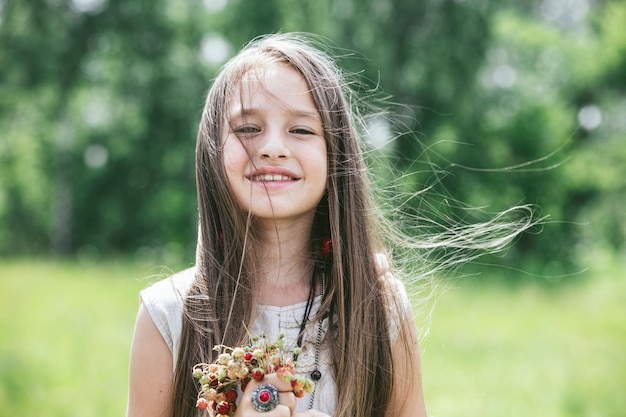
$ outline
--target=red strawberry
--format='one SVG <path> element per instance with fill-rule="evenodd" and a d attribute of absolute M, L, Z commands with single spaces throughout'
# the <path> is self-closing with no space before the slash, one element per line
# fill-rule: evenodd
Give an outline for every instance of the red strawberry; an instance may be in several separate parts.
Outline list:
<path fill-rule="evenodd" d="M 197 400 L 196 407 L 202 410 L 204 410 L 209 406 L 209 402 L 204 398 L 200 398 Z"/>
<path fill-rule="evenodd" d="M 260 368 L 256 368 L 252 370 L 251 374 L 252 378 L 256 381 L 262 381 L 264 377 L 264 373 L 262 369 Z"/>
<path fill-rule="evenodd" d="M 241 380 L 241 390 L 244 391 L 245 391 L 246 387 L 250 380 L 250 378 L 249 376 Z"/>
<path fill-rule="evenodd" d="M 216 411 L 220 414 L 226 415 L 228 414 L 230 410 L 230 406 L 228 402 L 222 402 L 218 404 L 217 407 Z"/>
<path fill-rule="evenodd" d="M 234 403 L 238 395 L 236 390 L 232 389 L 225 393 L 226 399 L 226 401 L 230 403 Z"/>

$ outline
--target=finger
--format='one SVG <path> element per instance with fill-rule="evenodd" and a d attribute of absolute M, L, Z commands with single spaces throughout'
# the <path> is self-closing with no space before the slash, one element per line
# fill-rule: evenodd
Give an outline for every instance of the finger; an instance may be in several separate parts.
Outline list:
<path fill-rule="evenodd" d="M 291 417 L 293 412 L 293 410 L 285 405 L 284 404 L 280 404 L 273 410 L 272 411 L 272 417 L 277 416 L 282 416 Z M 259 413 L 262 414 L 266 414 L 264 413 Z"/>
<path fill-rule="evenodd" d="M 286 382 L 281 379 L 275 374 L 267 374 L 261 381 L 257 381 L 253 379 L 248 382 L 244 391 L 246 393 L 250 393 L 260 385 L 265 384 L 270 384 L 274 386 L 280 392 L 292 392 L 292 388 L 290 383 Z"/>
<path fill-rule="evenodd" d="M 292 392 L 292 387 L 290 383 L 283 380 L 274 373 L 270 373 L 272 374 L 267 374 L 259 384 L 263 384 L 267 383 L 275 386 L 280 393 Z"/>
<path fill-rule="evenodd" d="M 279 404 L 287 406 L 291 412 L 295 411 L 297 400 L 290 383 L 283 380 L 274 373 L 270 374 L 267 374 L 259 384 L 270 384 L 276 387 L 279 392 Z"/>
<path fill-rule="evenodd" d="M 268 374 L 260 381 L 251 380 L 247 385 L 238 408 L 246 408 L 250 407 L 259 410 L 251 403 L 258 401 L 258 397 L 254 397 L 259 394 L 254 392 L 260 387 L 267 384 L 273 388 L 271 389 L 276 389 L 278 396 L 278 401 L 275 403 L 277 407 L 271 410 L 271 417 L 284 415 L 289 417 L 296 408 L 297 400 L 290 383 L 284 381 L 274 374 Z M 257 398 L 253 401 L 253 397 Z"/>
<path fill-rule="evenodd" d="M 329 417 L 328 415 L 319 411 L 315 410 L 305 410 L 307 411 L 296 412 L 291 415 L 291 417 Z"/>
<path fill-rule="evenodd" d="M 294 392 L 279 392 L 279 405 L 283 405 L 289 408 L 290 412 L 290 414 L 294 412 L 295 410 L 297 401 L 296 400 L 296 396 L 292 393 Z"/>

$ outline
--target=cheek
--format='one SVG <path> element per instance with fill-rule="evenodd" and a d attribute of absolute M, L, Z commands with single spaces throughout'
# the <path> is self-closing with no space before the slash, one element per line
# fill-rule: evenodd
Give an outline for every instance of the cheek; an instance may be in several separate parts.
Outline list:
<path fill-rule="evenodd" d="M 309 171 L 313 173 L 317 177 L 317 181 L 322 189 L 327 189 L 328 173 L 328 158 L 326 148 L 325 146 L 320 146 L 313 149 L 308 149 L 307 159 L 307 163 Z"/>
<path fill-rule="evenodd" d="M 249 188 L 250 184 L 244 181 L 245 174 L 249 164 L 249 157 L 247 151 L 237 137 L 227 137 L 223 144 L 222 155 L 227 183 L 231 193 L 240 206 L 244 207 L 246 199 L 249 195 Z"/>
<path fill-rule="evenodd" d="M 231 172 L 239 170 L 247 164 L 249 160 L 248 153 L 240 141 L 236 138 L 229 137 L 224 141 L 222 154 L 225 168 L 227 172 Z"/>
<path fill-rule="evenodd" d="M 231 196 L 238 205 L 240 207 L 245 209 L 249 198 L 249 185 L 243 180 L 249 163 L 249 158 L 245 148 L 237 138 L 227 137 L 223 144 L 222 153 L 222 157 L 227 185 Z"/>

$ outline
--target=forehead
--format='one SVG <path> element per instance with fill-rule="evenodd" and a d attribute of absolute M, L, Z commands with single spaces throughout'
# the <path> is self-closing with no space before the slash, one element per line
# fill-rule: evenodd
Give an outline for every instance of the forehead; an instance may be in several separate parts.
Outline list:
<path fill-rule="evenodd" d="M 288 64 L 274 64 L 266 66 L 262 66 L 245 72 L 235 87 L 228 101 L 229 112 L 246 112 L 253 109 L 277 105 L 284 106 L 305 112 L 313 112 L 317 113 L 318 109 L 315 105 L 310 89 L 302 75 Z"/>

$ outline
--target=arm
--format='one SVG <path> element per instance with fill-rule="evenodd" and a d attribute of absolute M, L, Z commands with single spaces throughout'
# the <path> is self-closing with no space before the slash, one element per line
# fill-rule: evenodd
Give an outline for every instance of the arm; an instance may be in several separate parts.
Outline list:
<path fill-rule="evenodd" d="M 129 376 L 129 393 L 126 417 L 171 417 L 171 400 L 173 380 L 173 361 L 172 354 L 145 307 L 141 304 L 137 317 L 133 338 L 130 357 Z"/>
<path fill-rule="evenodd" d="M 392 351 L 395 377 L 394 384 L 395 388 L 393 393 L 390 413 L 389 416 L 400 417 L 427 417 L 426 407 L 423 394 L 420 355 L 416 330 L 412 311 L 409 310 L 403 323 L 399 336 L 393 346 Z"/>

